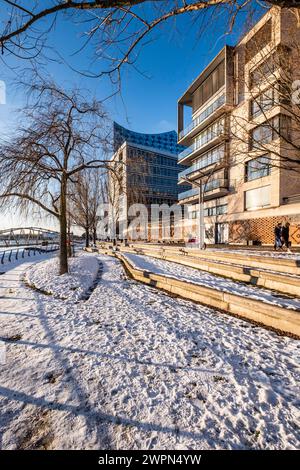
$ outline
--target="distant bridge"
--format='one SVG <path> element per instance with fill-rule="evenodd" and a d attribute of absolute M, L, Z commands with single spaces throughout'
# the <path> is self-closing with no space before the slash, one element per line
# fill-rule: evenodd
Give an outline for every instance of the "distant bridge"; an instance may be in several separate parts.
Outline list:
<path fill-rule="evenodd" d="M 34 227 L 22 227 L 20 228 L 12 228 L 0 230 L 0 247 L 21 246 L 25 246 L 38 245 L 49 243 L 58 243 L 59 239 L 59 232 L 49 229 Z"/>

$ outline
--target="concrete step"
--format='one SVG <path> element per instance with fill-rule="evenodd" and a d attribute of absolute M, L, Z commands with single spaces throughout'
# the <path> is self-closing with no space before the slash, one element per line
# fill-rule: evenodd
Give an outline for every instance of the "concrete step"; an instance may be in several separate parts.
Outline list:
<path fill-rule="evenodd" d="M 233 259 L 231 263 L 228 259 L 222 262 L 209 259 L 202 258 L 194 253 L 192 254 L 184 254 L 177 251 L 153 249 L 148 247 L 144 248 L 131 248 L 121 247 L 121 252 L 131 252 L 169 261 L 208 272 L 240 282 L 244 282 L 261 287 L 274 290 L 287 295 L 300 296 L 300 276 L 276 272 L 265 269 L 252 268 L 249 266 L 239 264 L 235 264 Z"/>
<path fill-rule="evenodd" d="M 230 293 L 222 291 L 218 291 L 211 287 L 198 285 L 190 283 L 185 280 L 180 280 L 164 274 L 159 274 L 138 268 L 131 263 L 126 257 L 124 253 L 118 252 L 114 255 L 120 259 L 132 277 L 136 280 L 161 289 L 169 293 L 175 294 L 185 299 L 198 302 L 208 306 L 222 310 L 226 312 L 235 314 L 243 318 L 252 320 L 261 324 L 295 336 L 300 338 L 300 311 L 288 309 L 283 307 L 268 304 L 262 300 L 258 300 L 242 296 L 236 293 Z"/>

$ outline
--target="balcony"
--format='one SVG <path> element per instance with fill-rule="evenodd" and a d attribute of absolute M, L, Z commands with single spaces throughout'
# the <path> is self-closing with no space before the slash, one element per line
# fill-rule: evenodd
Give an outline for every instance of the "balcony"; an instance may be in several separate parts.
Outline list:
<path fill-rule="evenodd" d="M 222 179 L 216 179 L 208 181 L 207 184 L 204 184 L 204 201 L 225 196 L 229 191 L 229 183 L 228 179 Z M 195 201 L 199 199 L 199 188 L 197 187 L 184 192 L 178 195 L 179 203 L 182 204 L 189 203 Z"/>
<path fill-rule="evenodd" d="M 225 118 L 223 117 L 209 126 L 200 133 L 193 144 L 178 155 L 178 163 L 182 163 L 186 164 L 200 153 L 204 152 L 208 150 L 212 147 L 220 143 L 226 138 L 225 125 Z"/>
<path fill-rule="evenodd" d="M 189 177 L 189 179 L 195 179 L 199 178 L 204 174 L 212 169 L 212 165 L 218 166 L 218 169 L 225 164 L 225 149 L 224 145 L 212 150 L 206 154 L 198 161 L 178 174 L 178 184 L 185 184 L 186 182 L 184 178 Z M 219 163 L 219 165 L 215 164 Z"/>
<path fill-rule="evenodd" d="M 233 93 L 234 59 L 233 61 L 234 48 L 226 45 L 211 62 L 198 76 L 185 91 L 178 101 L 178 138 L 181 145 L 187 146 L 191 145 L 194 137 L 212 122 L 222 115 L 231 110 L 233 106 Z M 187 109 L 192 113 L 192 120 L 186 128 L 185 126 L 185 113 Z"/>
<path fill-rule="evenodd" d="M 194 199 L 199 197 L 199 188 L 194 188 L 187 191 L 185 191 L 181 193 L 179 193 L 178 197 L 179 201 L 183 200 Z"/>
<path fill-rule="evenodd" d="M 179 143 L 185 138 L 191 139 L 195 136 L 197 132 L 198 132 L 211 121 L 210 117 L 214 119 L 224 112 L 224 107 L 226 99 L 226 95 L 224 92 L 220 95 L 208 106 L 194 119 L 192 121 L 188 126 L 179 133 Z"/>

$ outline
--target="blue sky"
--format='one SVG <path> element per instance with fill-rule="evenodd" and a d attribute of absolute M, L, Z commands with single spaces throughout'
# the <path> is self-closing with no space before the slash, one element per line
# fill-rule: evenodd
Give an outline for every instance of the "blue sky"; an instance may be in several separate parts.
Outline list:
<path fill-rule="evenodd" d="M 199 37 L 199 22 L 192 26 L 191 20 L 196 18 L 185 15 L 177 18 L 175 31 L 174 23 L 168 22 L 159 31 L 155 31 L 151 37 L 151 42 L 143 47 L 136 65 L 142 74 L 131 67 L 124 68 L 122 76 L 122 96 L 119 95 L 104 103 L 112 119 L 129 128 L 136 131 L 154 133 L 177 129 L 177 100 L 189 85 L 225 44 L 235 44 L 245 30 L 246 13 L 239 15 L 233 33 L 225 36 L 226 26 L 226 14 L 219 15 L 211 26 Z M 71 24 L 64 19 L 51 35 L 50 42 L 54 47 L 59 49 L 62 55 L 77 68 L 88 70 L 92 66 L 101 69 L 101 62 L 93 60 L 93 49 L 92 45 L 76 56 L 71 56 L 80 43 L 79 26 Z M 53 76 L 60 85 L 84 87 L 101 99 L 111 95 L 112 87 L 108 78 L 101 79 L 84 77 L 73 71 L 68 66 L 55 63 L 46 63 L 43 70 Z M 13 129 L 14 123 L 14 108 L 22 105 L 24 98 L 21 91 L 12 86 L 13 74 L 8 68 L 1 66 L 0 73 L 0 80 L 5 80 L 7 92 L 7 105 L 0 105 L 0 133 Z M 0 219 L 0 226 L 6 226 L 14 221 L 2 215 Z M 22 65 L 19 60 L 14 58 L 7 61 L 11 66 Z M 0 11 L 0 20 L 3 21 L 5 13 Z"/>

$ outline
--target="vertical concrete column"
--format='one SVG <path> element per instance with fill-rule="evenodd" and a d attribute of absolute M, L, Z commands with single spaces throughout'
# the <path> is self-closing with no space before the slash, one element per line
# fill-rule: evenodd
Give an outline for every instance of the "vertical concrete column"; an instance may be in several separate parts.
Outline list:
<path fill-rule="evenodd" d="M 184 121 L 184 112 L 183 105 L 180 103 L 178 103 L 178 138 L 180 141 L 180 133 L 183 129 Z"/>

